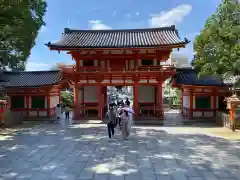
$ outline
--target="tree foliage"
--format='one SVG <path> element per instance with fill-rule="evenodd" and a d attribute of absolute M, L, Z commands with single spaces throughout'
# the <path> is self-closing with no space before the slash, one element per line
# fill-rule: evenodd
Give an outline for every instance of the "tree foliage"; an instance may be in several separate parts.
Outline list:
<path fill-rule="evenodd" d="M 73 93 L 71 92 L 62 91 L 61 94 L 62 103 L 63 105 L 72 107 L 73 105 Z"/>
<path fill-rule="evenodd" d="M 25 63 L 30 54 L 31 48 L 34 46 L 36 38 L 41 26 L 45 25 L 43 19 L 47 6 L 45 0 L 0 0 L 0 63 L 1 67 L 8 66 L 13 69 L 19 68 L 24 69 L 25 67 Z"/>
<path fill-rule="evenodd" d="M 209 75 L 219 75 L 223 78 L 227 76 L 235 75 L 240 73 L 240 3 L 236 0 L 223 0 L 219 6 L 214 14 L 210 17 L 207 20 L 204 28 L 196 38 L 194 44 L 195 55 L 194 60 L 192 64 L 199 72 L 198 76 Z"/>

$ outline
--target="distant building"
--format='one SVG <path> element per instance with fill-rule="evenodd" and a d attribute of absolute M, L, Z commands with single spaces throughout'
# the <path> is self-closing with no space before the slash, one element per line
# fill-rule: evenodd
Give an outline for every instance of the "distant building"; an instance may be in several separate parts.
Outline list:
<path fill-rule="evenodd" d="M 182 54 L 181 53 L 173 52 L 170 56 L 166 63 L 166 64 L 170 64 L 175 66 L 176 68 L 189 67 L 191 66 L 189 62 L 188 63 L 188 58 Z"/>

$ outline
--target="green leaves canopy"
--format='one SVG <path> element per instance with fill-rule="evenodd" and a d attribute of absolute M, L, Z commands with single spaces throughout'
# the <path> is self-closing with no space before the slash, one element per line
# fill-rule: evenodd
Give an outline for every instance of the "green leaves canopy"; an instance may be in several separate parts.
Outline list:
<path fill-rule="evenodd" d="M 43 19 L 44 14 L 47 6 L 45 0 L 0 0 L 0 64 L 3 68 L 3 66 L 8 66 L 13 69 L 25 69 L 25 63 L 27 59 L 30 54 L 31 49 L 34 45 L 38 32 L 42 25 L 45 25 Z"/>
<path fill-rule="evenodd" d="M 240 73 L 240 3 L 236 0 L 223 0 L 217 9 L 217 11 L 210 17 L 207 20 L 204 28 L 196 38 L 194 44 L 195 56 L 193 61 L 193 65 L 199 72 L 198 76 L 209 75 L 219 75 L 223 78 L 227 76 L 235 75 Z"/>

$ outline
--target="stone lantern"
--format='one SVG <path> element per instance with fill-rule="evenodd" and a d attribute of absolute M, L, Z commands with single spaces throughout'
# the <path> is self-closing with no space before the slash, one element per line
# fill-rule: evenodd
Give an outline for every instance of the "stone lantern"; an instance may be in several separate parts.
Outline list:
<path fill-rule="evenodd" d="M 229 109 L 229 118 L 231 122 L 231 129 L 234 130 L 237 128 L 240 128 L 240 97 L 235 94 L 230 97 L 226 98 L 227 106 L 228 111 Z"/>

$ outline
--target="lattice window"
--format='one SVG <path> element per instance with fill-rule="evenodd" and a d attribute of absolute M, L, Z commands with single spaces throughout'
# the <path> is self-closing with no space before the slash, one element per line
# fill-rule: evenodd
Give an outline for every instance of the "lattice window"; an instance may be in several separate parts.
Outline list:
<path fill-rule="evenodd" d="M 83 66 L 94 66 L 94 60 L 83 60 Z"/>
<path fill-rule="evenodd" d="M 154 60 L 141 60 L 141 64 L 144 66 L 152 66 L 154 64 L 153 61 Z"/>
<path fill-rule="evenodd" d="M 32 96 L 31 99 L 31 108 L 38 108 L 42 109 L 45 108 L 45 96 Z"/>
<path fill-rule="evenodd" d="M 195 102 L 195 106 L 198 110 L 198 108 L 207 109 L 211 108 L 211 97 L 207 96 L 203 97 L 196 97 Z"/>
<path fill-rule="evenodd" d="M 25 106 L 25 96 L 12 96 L 11 99 L 11 108 L 13 109 L 24 108 Z"/>

